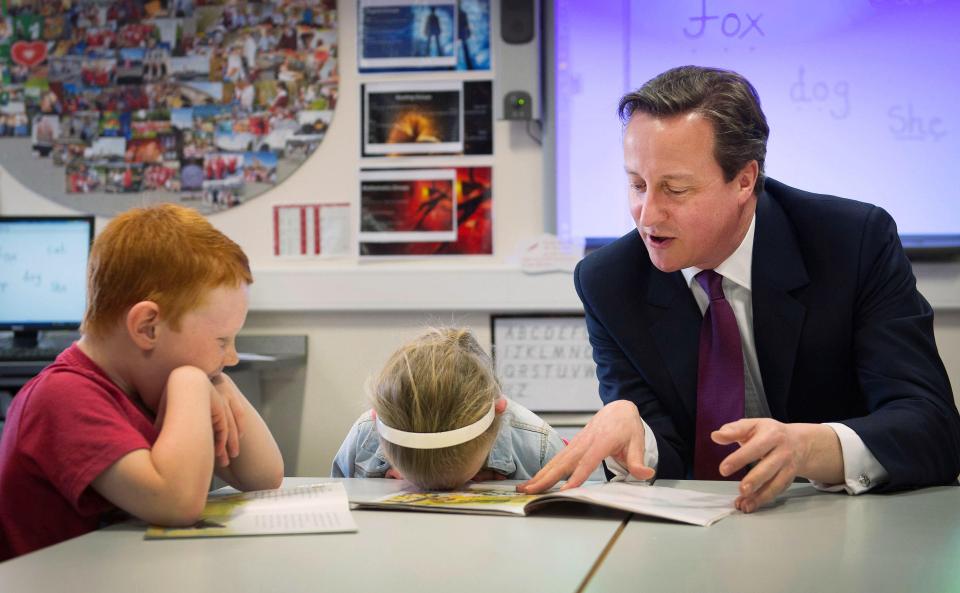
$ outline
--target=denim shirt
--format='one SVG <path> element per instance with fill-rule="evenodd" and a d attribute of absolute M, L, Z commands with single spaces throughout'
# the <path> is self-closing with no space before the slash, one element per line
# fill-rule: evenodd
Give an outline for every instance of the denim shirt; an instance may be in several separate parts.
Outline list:
<path fill-rule="evenodd" d="M 507 406 L 502 415 L 498 433 L 483 469 L 493 470 L 509 479 L 525 480 L 531 478 L 564 447 L 564 443 L 556 431 L 535 414 L 516 402 L 507 399 Z M 353 425 L 338 451 L 331 468 L 331 477 L 383 478 L 390 466 L 382 451 L 372 411 L 366 411 Z"/>

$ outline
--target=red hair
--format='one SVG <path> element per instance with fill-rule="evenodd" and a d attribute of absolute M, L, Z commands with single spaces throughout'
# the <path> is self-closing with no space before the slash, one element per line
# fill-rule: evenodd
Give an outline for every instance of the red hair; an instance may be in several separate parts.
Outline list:
<path fill-rule="evenodd" d="M 97 237 L 91 251 L 88 272 L 88 300 L 82 328 L 84 333 L 104 335 L 135 303 L 151 300 L 159 306 L 162 318 L 176 330 L 184 314 L 202 304 L 202 299 L 209 290 L 222 286 L 238 287 L 253 281 L 247 257 L 239 246 L 215 228 L 197 210 L 173 204 L 163 204 L 144 208 L 131 209 L 115 217 Z"/>

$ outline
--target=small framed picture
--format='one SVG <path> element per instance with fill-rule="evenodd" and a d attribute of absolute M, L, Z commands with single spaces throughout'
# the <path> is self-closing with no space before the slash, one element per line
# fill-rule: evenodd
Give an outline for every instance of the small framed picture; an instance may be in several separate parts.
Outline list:
<path fill-rule="evenodd" d="M 463 83 L 459 81 L 437 81 L 417 83 L 374 83 L 363 85 L 364 108 L 363 119 L 363 155 L 455 154 L 464 152 L 464 134 Z"/>

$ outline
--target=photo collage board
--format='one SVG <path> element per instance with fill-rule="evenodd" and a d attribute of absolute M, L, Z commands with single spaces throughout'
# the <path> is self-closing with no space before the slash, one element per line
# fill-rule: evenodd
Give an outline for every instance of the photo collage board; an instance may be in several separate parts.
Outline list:
<path fill-rule="evenodd" d="M 170 201 L 188 204 L 206 214 L 238 205 L 275 186 L 298 168 L 323 140 L 337 104 L 339 80 L 336 1 L 329 0 L 1 0 L 0 17 L 0 163 L 23 184 L 43 195 L 78 210 L 108 216 L 142 203 Z"/>
<path fill-rule="evenodd" d="M 493 146 L 492 80 L 473 73 L 490 71 L 490 0 L 360 0 L 358 4 L 358 69 L 361 74 L 361 160 L 358 227 L 360 257 L 390 258 L 453 255 L 492 255 L 493 246 L 492 158 Z M 405 157 L 419 157 L 417 167 L 399 167 L 390 161 Z M 394 75 L 387 79 L 376 76 L 384 71 Z M 427 72 L 443 72 L 443 76 L 423 74 Z"/>

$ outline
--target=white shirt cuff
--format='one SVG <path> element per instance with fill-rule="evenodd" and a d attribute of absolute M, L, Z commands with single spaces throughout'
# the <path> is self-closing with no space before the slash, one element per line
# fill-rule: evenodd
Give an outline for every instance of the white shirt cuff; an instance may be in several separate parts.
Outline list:
<path fill-rule="evenodd" d="M 828 484 L 812 480 L 812 485 L 819 490 L 831 492 L 838 492 L 842 491 L 854 495 L 866 492 L 886 481 L 888 477 L 888 473 L 866 446 L 863 441 L 855 431 L 843 423 L 824 423 L 835 431 L 840 442 L 844 466 L 844 474 L 845 482 L 841 484 Z"/>
<path fill-rule="evenodd" d="M 644 430 L 645 441 L 644 446 L 644 464 L 652 469 L 656 472 L 658 461 L 658 449 L 656 439 L 653 431 L 641 417 Z M 605 462 L 608 469 L 616 475 L 610 481 L 644 482 L 649 483 L 655 479 L 656 475 L 649 480 L 640 480 L 631 475 L 623 466 L 612 457 L 606 457 Z"/>

